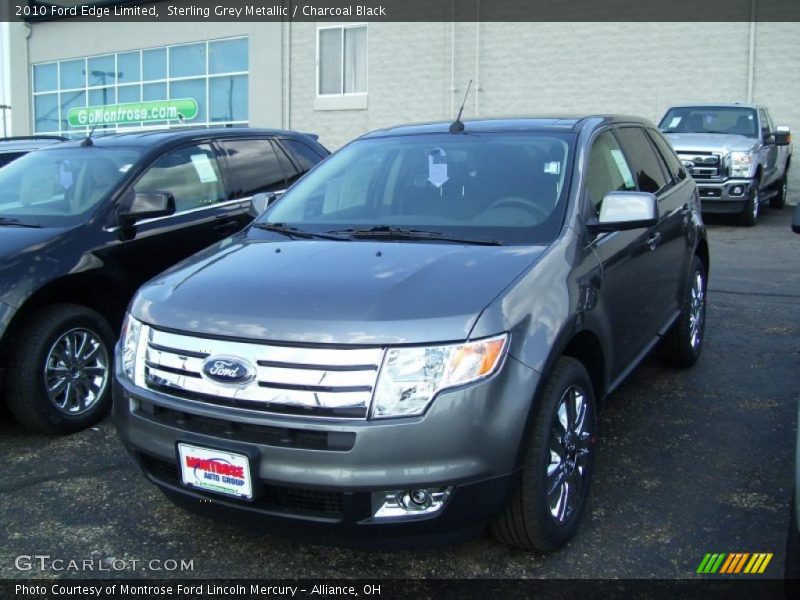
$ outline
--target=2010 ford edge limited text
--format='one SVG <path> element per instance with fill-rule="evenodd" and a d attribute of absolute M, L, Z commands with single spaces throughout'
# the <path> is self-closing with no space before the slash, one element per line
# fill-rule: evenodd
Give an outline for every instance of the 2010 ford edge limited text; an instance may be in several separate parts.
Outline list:
<path fill-rule="evenodd" d="M 497 538 L 523 549 L 553 550 L 567 542 L 577 529 L 587 500 L 600 402 L 655 345 L 669 363 L 688 366 L 697 361 L 703 345 L 708 252 L 695 184 L 654 125 L 634 117 L 488 120 L 398 127 L 365 135 L 322 162 L 248 228 L 165 273 L 142 288 L 132 302 L 116 356 L 115 419 L 125 445 L 144 473 L 178 504 L 222 518 L 311 529 L 336 540 L 367 537 L 400 538 L 473 534 L 489 521 Z"/>

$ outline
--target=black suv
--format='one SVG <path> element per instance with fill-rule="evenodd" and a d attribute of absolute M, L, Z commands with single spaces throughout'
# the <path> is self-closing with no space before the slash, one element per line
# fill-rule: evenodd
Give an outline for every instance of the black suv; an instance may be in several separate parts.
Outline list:
<path fill-rule="evenodd" d="M 66 140 L 67 138 L 59 136 L 42 135 L 40 136 L 24 136 L 0 138 L 0 168 L 34 150 Z"/>
<path fill-rule="evenodd" d="M 113 347 L 128 301 L 138 286 L 173 264 L 243 228 L 251 219 L 251 196 L 259 192 L 280 193 L 329 153 L 313 136 L 288 131 L 239 128 L 138 132 L 64 143 L 29 153 L 0 170 L 0 368 L 3 372 L 4 395 L 13 414 L 30 429 L 43 432 L 71 432 L 86 427 L 102 417 L 110 406 L 110 370 Z"/>

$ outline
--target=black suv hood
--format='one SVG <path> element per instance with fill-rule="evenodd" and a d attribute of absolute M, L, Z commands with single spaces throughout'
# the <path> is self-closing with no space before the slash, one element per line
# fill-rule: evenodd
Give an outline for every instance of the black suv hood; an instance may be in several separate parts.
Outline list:
<path fill-rule="evenodd" d="M 345 242 L 315 240 L 279 242 L 253 241 L 242 236 L 227 240 L 166 272 L 142 288 L 131 306 L 134 316 L 154 326 L 208 335 L 296 342 L 364 344 L 415 343 L 466 339 L 482 310 L 508 285 L 541 255 L 545 247 L 503 247 L 469 246 L 445 243 L 359 241 Z"/>

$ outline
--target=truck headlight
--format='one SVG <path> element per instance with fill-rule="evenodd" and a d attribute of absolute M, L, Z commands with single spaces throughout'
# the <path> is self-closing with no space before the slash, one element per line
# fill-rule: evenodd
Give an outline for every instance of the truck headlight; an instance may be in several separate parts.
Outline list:
<path fill-rule="evenodd" d="M 445 389 L 475 382 L 490 376 L 498 370 L 507 351 L 508 333 L 493 337 L 461 344 L 421 347 L 391 348 L 387 350 L 380 372 L 373 400 L 372 418 L 381 418 L 418 415 L 424 412 L 437 393 Z"/>
<path fill-rule="evenodd" d="M 752 161 L 752 155 L 748 152 L 730 152 L 729 159 L 730 177 L 748 177 Z"/>
<path fill-rule="evenodd" d="M 129 314 L 127 314 L 123 324 L 121 336 L 121 360 L 123 370 L 126 376 L 130 381 L 134 381 L 135 377 L 135 370 L 139 344 L 142 328 L 142 323 L 134 318 Z"/>

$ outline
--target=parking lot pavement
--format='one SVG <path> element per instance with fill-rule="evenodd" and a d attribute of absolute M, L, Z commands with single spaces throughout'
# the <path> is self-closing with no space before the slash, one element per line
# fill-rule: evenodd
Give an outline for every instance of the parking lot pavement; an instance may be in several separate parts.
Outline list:
<path fill-rule="evenodd" d="M 706 347 L 699 365 L 688 371 L 664 368 L 649 358 L 611 398 L 601 418 L 601 435 L 589 513 L 575 541 L 558 553 L 546 556 L 507 550 L 486 534 L 472 542 L 433 550 L 396 552 L 351 550 L 314 545 L 228 526 L 179 511 L 132 469 L 108 419 L 95 428 L 66 438 L 30 435 L 5 418 L 0 426 L 0 578 L 42 576 L 36 571 L 18 571 L 13 564 L 18 555 L 48 554 L 54 558 L 105 561 L 112 559 L 193 559 L 192 572 L 121 573 L 128 576 L 239 577 L 692 577 L 705 552 L 775 552 L 765 576 L 781 576 L 788 517 L 800 373 L 800 237 L 790 232 L 791 209 L 766 213 L 755 229 L 740 228 L 716 220 L 709 225 L 712 257 Z M 88 572 L 50 574 L 93 576 Z"/>

